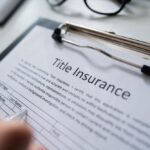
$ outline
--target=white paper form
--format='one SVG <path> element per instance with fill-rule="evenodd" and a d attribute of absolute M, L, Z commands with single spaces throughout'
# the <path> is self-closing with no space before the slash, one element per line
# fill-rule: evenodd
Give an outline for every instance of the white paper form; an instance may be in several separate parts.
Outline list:
<path fill-rule="evenodd" d="M 128 66 L 116 62 L 106 58 L 98 53 L 88 50 L 77 49 L 68 45 L 64 45 L 56 44 L 51 37 L 52 31 L 41 27 L 37 26 L 25 37 L 1 63 L 0 68 L 0 118 L 2 119 L 19 111 L 24 109 L 28 110 L 27 122 L 34 131 L 34 136 L 36 140 L 44 145 L 47 149 L 52 150 L 109 150 L 117 149 L 126 150 L 150 150 L 150 108 L 149 110 L 150 102 L 150 78 L 144 76 L 139 72 Z M 150 63 L 135 57 L 130 57 L 139 63 Z"/>

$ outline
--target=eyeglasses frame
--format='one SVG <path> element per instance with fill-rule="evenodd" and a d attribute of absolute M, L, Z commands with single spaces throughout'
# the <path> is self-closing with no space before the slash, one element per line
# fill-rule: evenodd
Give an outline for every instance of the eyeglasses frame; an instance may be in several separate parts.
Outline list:
<path fill-rule="evenodd" d="M 132 0 L 118 0 L 118 2 L 122 3 L 119 10 L 116 11 L 111 13 L 105 13 L 97 11 L 91 8 L 88 3 L 87 0 L 83 0 L 84 2 L 84 3 L 88 9 L 97 14 L 111 16 L 116 15 L 122 11 L 126 5 L 127 4 Z M 53 7 L 61 6 L 63 4 L 68 0 L 63 0 L 57 4 L 52 4 L 48 1 L 50 0 L 47 0 L 48 4 Z"/>

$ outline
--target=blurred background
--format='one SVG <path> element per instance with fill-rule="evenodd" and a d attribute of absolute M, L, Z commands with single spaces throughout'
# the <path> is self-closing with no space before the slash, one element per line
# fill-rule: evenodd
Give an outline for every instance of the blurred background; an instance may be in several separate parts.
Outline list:
<path fill-rule="evenodd" d="M 57 21 L 62 23 L 66 21 L 88 26 L 94 28 L 98 30 L 111 31 L 116 33 L 120 35 L 126 36 L 144 41 L 150 42 L 150 29 L 149 31 L 150 23 L 150 0 L 131 0 L 119 14 L 114 16 L 99 15 L 90 11 L 82 0 L 68 0 L 60 6 L 56 7 L 52 7 L 48 4 L 47 0 L 25 0 L 18 8 L 4 25 L 0 27 L 0 53 L 25 30 L 40 17 L 42 17 Z M 55 4 L 58 0 L 52 0 Z M 92 0 L 96 3 L 99 0 Z M 13 1 L 15 0 L 8 0 Z M 122 1 L 124 0 L 119 0 Z"/>

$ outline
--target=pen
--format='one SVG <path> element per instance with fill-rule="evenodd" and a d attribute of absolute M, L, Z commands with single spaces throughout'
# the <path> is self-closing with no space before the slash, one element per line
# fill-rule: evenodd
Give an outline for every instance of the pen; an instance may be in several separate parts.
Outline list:
<path fill-rule="evenodd" d="M 20 112 L 15 114 L 15 115 L 10 116 L 6 118 L 5 117 L 5 121 L 19 120 L 22 120 L 24 117 L 26 119 L 27 114 L 27 110 L 22 110 L 24 111 L 20 111 Z"/>

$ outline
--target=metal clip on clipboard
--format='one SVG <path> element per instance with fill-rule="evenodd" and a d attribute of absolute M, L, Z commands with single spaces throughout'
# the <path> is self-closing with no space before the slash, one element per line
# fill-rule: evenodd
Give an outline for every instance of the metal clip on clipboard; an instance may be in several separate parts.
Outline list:
<path fill-rule="evenodd" d="M 84 33 L 88 35 L 96 37 L 100 39 L 102 39 L 113 44 L 121 46 L 128 48 L 133 51 L 149 56 L 150 56 L 150 43 L 145 42 L 129 38 L 122 36 L 117 35 L 109 32 L 102 32 L 92 29 L 82 26 L 74 24 L 66 23 L 65 24 L 61 24 L 58 28 L 55 29 L 53 34 L 52 37 L 56 42 L 63 43 L 67 43 L 77 47 L 84 48 L 88 48 L 97 51 L 106 56 L 116 61 L 120 62 L 138 69 L 144 74 L 150 76 L 150 66 L 143 64 L 142 66 L 132 62 L 126 60 L 109 53 L 105 50 L 97 47 L 94 47 L 90 45 L 82 45 L 78 43 L 64 38 L 64 36 L 67 32 L 76 31 L 74 32 Z"/>

